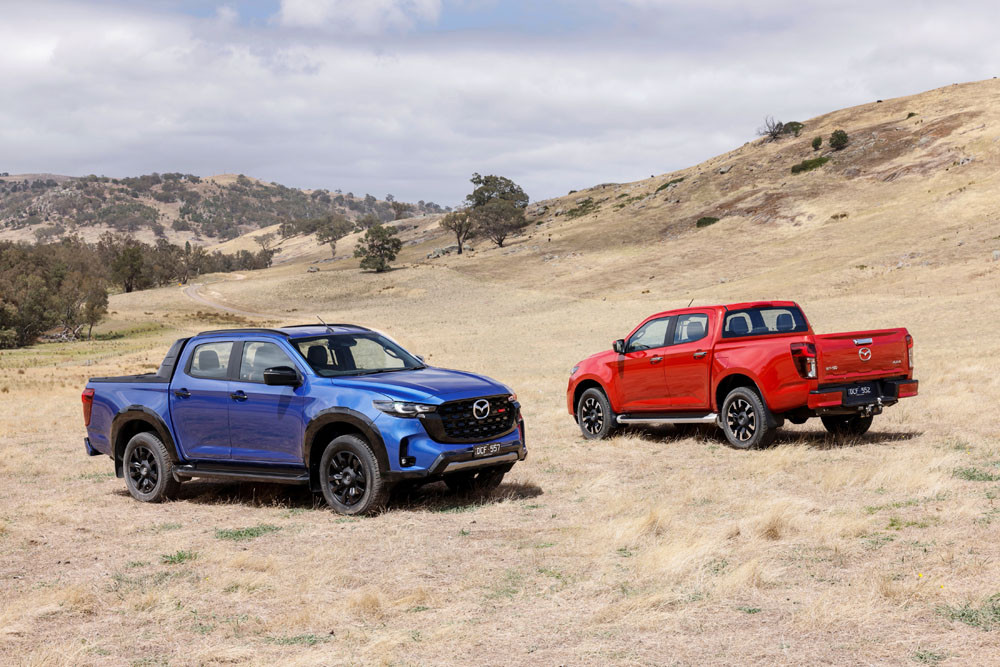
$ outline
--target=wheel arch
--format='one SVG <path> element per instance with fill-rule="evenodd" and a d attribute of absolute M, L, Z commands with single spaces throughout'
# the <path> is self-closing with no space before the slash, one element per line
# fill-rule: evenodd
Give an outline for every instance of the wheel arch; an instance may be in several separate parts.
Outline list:
<path fill-rule="evenodd" d="M 390 471 L 390 462 L 384 441 L 374 422 L 361 413 L 347 408 L 334 407 L 321 411 L 312 419 L 306 429 L 303 447 L 303 460 L 310 477 L 310 486 L 313 491 L 320 491 L 319 478 L 319 463 L 324 449 L 333 439 L 342 435 L 357 435 L 368 443 L 374 453 L 382 474 Z"/>
<path fill-rule="evenodd" d="M 767 408 L 767 399 L 759 384 L 753 377 L 740 371 L 736 371 L 727 375 L 718 381 L 713 395 L 715 410 L 721 412 L 726 396 L 734 389 L 738 387 L 747 387 L 754 390 L 761 398 Z"/>
<path fill-rule="evenodd" d="M 581 398 L 583 393 L 592 388 L 600 389 L 608 399 L 609 404 L 611 404 L 611 396 L 605 386 L 599 380 L 589 377 L 579 381 L 574 390 L 572 408 L 574 417 L 577 417 L 577 407 Z"/>
<path fill-rule="evenodd" d="M 124 451 L 130 439 L 139 433 L 150 432 L 157 436 L 163 443 L 173 462 L 178 462 L 179 458 L 176 446 L 173 438 L 165 423 L 159 415 L 147 407 L 138 405 L 131 405 L 118 412 L 112 420 L 111 433 L 112 452 L 114 460 L 116 477 L 124 477 L 123 466 Z"/>

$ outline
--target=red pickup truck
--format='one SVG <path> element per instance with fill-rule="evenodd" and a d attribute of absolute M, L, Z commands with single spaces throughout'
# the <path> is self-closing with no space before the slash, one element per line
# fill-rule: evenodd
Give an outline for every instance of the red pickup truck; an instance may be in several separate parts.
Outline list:
<path fill-rule="evenodd" d="M 567 391 L 567 406 L 587 439 L 608 438 L 622 424 L 718 425 L 734 448 L 746 449 L 767 446 L 786 419 L 796 425 L 818 416 L 827 430 L 838 435 L 861 436 L 869 429 L 874 415 L 903 398 L 917 395 L 918 383 L 913 377 L 913 337 L 903 328 L 816 335 L 798 305 L 787 300 L 677 309 L 650 316 L 623 339 L 614 341 L 612 350 L 590 356 L 573 368 Z"/>

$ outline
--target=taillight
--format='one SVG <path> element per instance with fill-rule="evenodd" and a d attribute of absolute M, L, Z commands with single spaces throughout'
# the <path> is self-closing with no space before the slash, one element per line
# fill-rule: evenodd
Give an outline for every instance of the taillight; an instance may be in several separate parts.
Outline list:
<path fill-rule="evenodd" d="M 83 413 L 85 426 L 89 426 L 91 420 L 91 416 L 93 403 L 93 399 L 95 391 L 91 388 L 87 388 L 83 390 L 81 397 L 83 408 Z"/>
<path fill-rule="evenodd" d="M 792 343 L 790 346 L 792 356 L 797 370 L 800 376 L 805 379 L 813 379 L 817 378 L 816 349 L 814 343 Z"/>
<path fill-rule="evenodd" d="M 905 338 L 907 346 L 908 364 L 909 369 L 912 370 L 914 367 L 914 358 L 913 339 L 911 335 L 907 334 Z"/>

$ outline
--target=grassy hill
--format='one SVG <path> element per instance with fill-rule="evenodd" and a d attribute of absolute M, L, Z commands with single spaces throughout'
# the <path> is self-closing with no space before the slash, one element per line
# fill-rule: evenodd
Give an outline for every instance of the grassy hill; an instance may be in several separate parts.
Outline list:
<path fill-rule="evenodd" d="M 155 174 L 116 179 L 100 176 L 70 177 L 47 174 L 28 174 L 0 176 L 0 238 L 32 240 L 36 238 L 57 238 L 67 233 L 77 233 L 89 240 L 108 230 L 130 232 L 146 242 L 161 236 L 181 245 L 186 241 L 204 245 L 231 239 L 253 230 L 290 221 L 313 218 L 336 213 L 355 219 L 365 214 L 374 214 L 382 220 L 392 220 L 394 216 L 390 203 L 371 196 L 322 190 L 302 190 L 233 174 L 203 178 L 189 174 Z M 418 215 L 438 213 L 443 209 L 432 202 L 413 204 L 411 214 Z"/>
<path fill-rule="evenodd" d="M 1000 618 L 1000 452 L 995 405 L 1000 389 L 998 214 L 1000 83 L 990 79 L 807 118 L 799 137 L 753 142 L 695 167 L 633 183 L 598 186 L 532 206 L 532 227 L 501 250 L 476 242 L 476 252 L 427 260 L 429 251 L 449 241 L 427 221 L 418 223 L 392 272 L 362 274 L 353 258 L 313 265 L 331 254 L 308 239 L 288 239 L 287 261 L 266 270 L 204 277 L 205 284 L 115 295 L 99 341 L 41 345 L 0 353 L 0 403 L 18 407 L 0 412 L 0 522 L 0 598 L 0 656 L 28 663 L 329 663 L 331 654 L 364 664 L 992 664 Z M 316 316 L 383 329 L 431 364 L 486 373 L 513 386 L 525 408 L 529 455 L 489 497 L 455 497 L 438 484 L 398 499 L 380 516 L 352 520 L 330 514 L 307 493 L 273 485 L 186 483 L 178 501 L 156 506 L 132 502 L 105 457 L 87 458 L 82 451 L 79 394 L 86 377 L 152 370 L 175 337 L 212 327 L 313 321 Z M 712 439 L 681 437 L 674 429 L 631 430 L 607 442 L 584 441 L 566 411 L 564 390 L 573 363 L 604 348 L 651 312 L 676 306 L 778 297 L 797 299 L 819 332 L 906 325 L 914 336 L 921 395 L 885 411 L 861 441 L 832 440 L 815 420 L 783 429 L 774 448 L 743 453 Z M 792 175 L 790 167 L 813 157 L 812 137 L 823 136 L 825 165 Z M 835 128 L 849 133 L 848 147 L 832 153 L 824 144 Z"/>

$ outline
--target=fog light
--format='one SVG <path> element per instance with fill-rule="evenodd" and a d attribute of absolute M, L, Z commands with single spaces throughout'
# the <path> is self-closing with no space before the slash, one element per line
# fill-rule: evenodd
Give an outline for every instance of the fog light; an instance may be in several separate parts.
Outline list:
<path fill-rule="evenodd" d="M 409 456 L 400 458 L 400 463 L 402 467 L 411 467 L 415 465 L 416 461 L 415 457 L 407 457 Z"/>

